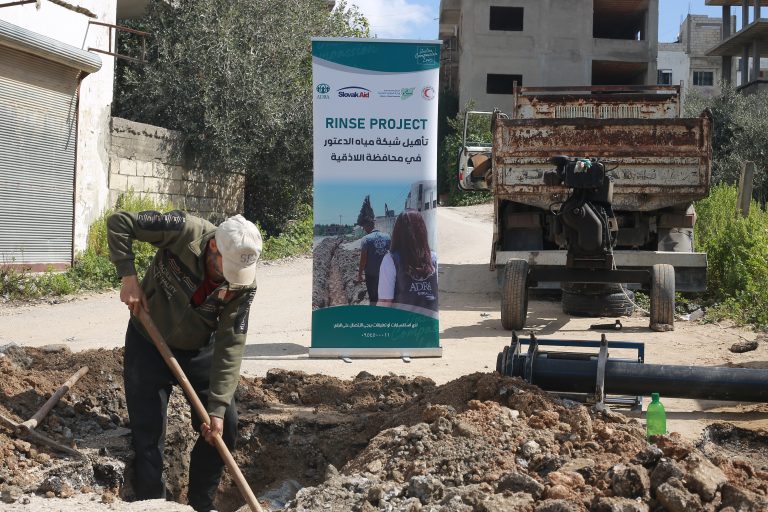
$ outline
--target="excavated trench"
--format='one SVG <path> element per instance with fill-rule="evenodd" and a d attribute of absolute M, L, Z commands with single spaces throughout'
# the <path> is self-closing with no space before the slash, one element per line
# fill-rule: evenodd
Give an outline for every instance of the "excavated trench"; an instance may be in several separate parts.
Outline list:
<path fill-rule="evenodd" d="M 585 511 L 712 510 L 768 511 L 768 435 L 723 424 L 712 426 L 697 446 L 671 434 L 648 444 L 641 424 L 618 413 L 596 411 L 573 402 L 557 399 L 517 379 L 475 373 L 437 387 L 430 379 L 362 374 L 351 380 L 272 369 L 264 378 L 242 378 L 237 393 L 240 416 L 238 447 L 233 454 L 252 488 L 269 509 L 309 510 Z M 91 492 L 103 501 L 132 500 L 130 432 L 122 389 L 122 349 L 76 352 L 0 347 L 0 413 L 20 421 L 31 416 L 59 385 L 85 364 L 92 370 L 66 395 L 37 429 L 60 443 L 75 443 L 89 460 L 81 462 L 20 439 L 8 428 L 0 428 L 0 497 L 9 504 L 23 499 L 25 492 L 64 497 Z M 166 473 L 171 498 L 185 502 L 188 452 L 195 441 L 185 400 L 176 391 L 171 401 L 166 446 Z M 230 479 L 223 479 L 215 506 L 225 512 L 244 505 Z"/>
<path fill-rule="evenodd" d="M 333 237 L 322 240 L 313 250 L 313 277 L 314 281 L 313 292 L 313 309 L 350 304 L 367 304 L 367 293 L 364 283 L 357 283 L 356 280 L 360 256 L 359 242 L 347 242 L 344 237 Z"/>

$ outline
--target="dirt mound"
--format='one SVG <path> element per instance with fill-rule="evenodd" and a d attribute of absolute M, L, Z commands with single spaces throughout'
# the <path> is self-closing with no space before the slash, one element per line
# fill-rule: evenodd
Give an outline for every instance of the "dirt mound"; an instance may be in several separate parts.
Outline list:
<path fill-rule="evenodd" d="M 376 376 L 363 372 L 352 380 L 273 369 L 264 378 L 242 379 L 237 392 L 240 416 L 238 447 L 234 455 L 254 491 L 271 509 L 310 510 L 584 511 L 687 510 L 768 510 L 768 453 L 765 433 L 742 431 L 726 425 L 711 430 L 698 447 L 671 434 L 648 444 L 642 425 L 617 413 L 595 411 L 574 402 L 557 399 L 517 379 L 479 373 L 461 377 L 440 387 L 427 378 L 410 379 L 395 375 Z M 122 387 L 122 350 L 98 350 L 74 354 L 64 351 L 0 347 L 0 413 L 19 421 L 30 417 L 53 391 L 83 365 L 91 369 L 39 426 L 37 430 L 63 444 L 76 444 L 88 459 L 77 460 L 21 439 L 9 429 L 0 429 L 0 497 L 9 504 L 30 501 L 29 493 L 63 497 L 86 493 L 99 497 L 81 508 L 99 509 L 101 501 L 132 499 L 130 434 Z M 177 392 L 170 407 L 166 448 L 166 473 L 172 497 L 184 503 L 187 476 L 186 459 L 196 435 L 189 426 L 189 408 Z M 244 504 L 231 481 L 223 479 L 216 505 L 219 510 L 231 512 Z"/>

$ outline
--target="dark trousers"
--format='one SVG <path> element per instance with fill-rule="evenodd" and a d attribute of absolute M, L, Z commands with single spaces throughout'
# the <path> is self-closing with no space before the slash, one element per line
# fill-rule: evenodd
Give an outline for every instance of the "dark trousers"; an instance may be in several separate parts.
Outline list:
<path fill-rule="evenodd" d="M 378 274 L 374 275 L 365 273 L 365 279 L 368 296 L 370 305 L 376 305 L 378 301 L 378 290 L 379 276 Z"/>
<path fill-rule="evenodd" d="M 126 399 L 135 454 L 135 491 L 138 500 L 165 498 L 165 480 L 163 474 L 163 455 L 168 399 L 173 386 L 177 381 L 154 345 L 130 323 L 127 330 L 124 363 L 124 380 Z M 196 510 L 213 510 L 213 500 L 224 465 L 216 449 L 210 445 L 200 435 L 191 453 L 188 502 Z M 213 343 L 200 350 L 195 351 L 171 350 L 205 407 L 209 392 L 209 377 L 212 363 Z M 222 437 L 230 451 L 234 450 L 238 420 L 234 398 L 226 410 Z M 192 426 L 199 433 L 201 421 L 192 409 Z"/>

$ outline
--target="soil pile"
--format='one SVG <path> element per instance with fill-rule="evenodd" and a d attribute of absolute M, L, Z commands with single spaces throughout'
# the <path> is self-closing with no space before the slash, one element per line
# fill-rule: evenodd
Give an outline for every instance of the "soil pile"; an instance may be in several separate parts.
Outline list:
<path fill-rule="evenodd" d="M 472 374 L 438 387 L 430 379 L 361 373 L 352 381 L 328 376 L 273 370 L 263 378 L 242 378 L 238 391 L 240 419 L 237 461 L 255 493 L 271 509 L 303 510 L 524 511 L 749 511 L 768 510 L 768 459 L 765 433 L 741 431 L 728 425 L 713 426 L 698 447 L 671 434 L 648 444 L 642 425 L 617 413 L 599 411 L 553 397 L 521 381 L 492 374 Z M 130 434 L 122 387 L 122 350 L 72 352 L 0 347 L 0 412 L 18 422 L 30 417 L 59 385 L 83 365 L 91 369 L 37 428 L 41 433 L 67 444 L 75 443 L 88 459 L 76 460 L 20 438 L 9 429 L 0 428 L 0 494 L 6 503 L 23 503 L 31 493 L 59 497 L 91 495 L 99 498 L 77 506 L 81 509 L 100 509 L 99 502 L 132 499 Z M 172 498 L 185 502 L 187 453 L 198 436 L 190 428 L 189 409 L 177 392 L 170 406 L 166 450 L 166 474 Z M 244 505 L 230 479 L 223 478 L 216 505 L 219 510 L 232 511 Z"/>

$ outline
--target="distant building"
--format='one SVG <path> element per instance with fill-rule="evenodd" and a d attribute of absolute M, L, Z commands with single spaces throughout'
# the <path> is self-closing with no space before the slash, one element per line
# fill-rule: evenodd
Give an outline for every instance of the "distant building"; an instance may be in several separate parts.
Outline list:
<path fill-rule="evenodd" d="M 720 85 L 723 78 L 722 71 L 721 58 L 707 55 L 708 50 L 720 41 L 723 28 L 723 22 L 721 18 L 689 14 L 681 24 L 678 40 L 673 43 L 659 43 L 658 48 L 657 71 L 657 84 L 662 85 L 683 85 L 683 91 L 694 90 L 704 95 L 711 95 L 720 93 Z M 735 16 L 730 18 L 731 29 L 735 30 L 736 22 Z M 731 75 L 725 78 L 732 81 L 736 79 L 736 73 L 731 70 Z"/>
<path fill-rule="evenodd" d="M 414 209 L 420 212 L 437 208 L 437 196 L 436 181 L 432 180 L 426 180 L 413 183 L 406 199 L 405 204 L 405 209 Z"/>
<path fill-rule="evenodd" d="M 747 94 L 761 90 L 768 90 L 768 74 L 763 66 L 764 62 L 763 56 L 768 55 L 768 19 L 761 19 L 761 5 L 768 4 L 765 0 L 706 0 L 706 5 L 717 5 L 722 6 L 724 20 L 731 18 L 731 6 L 741 6 L 742 12 L 741 28 L 737 31 L 725 22 L 722 26 L 721 40 L 713 45 L 707 53 L 708 56 L 720 58 L 724 76 L 732 76 L 734 67 L 738 67 L 738 80 L 736 84 L 741 91 Z M 752 14 L 750 23 L 750 10 Z"/>
<path fill-rule="evenodd" d="M 404 209 L 411 209 L 419 211 L 427 227 L 430 249 L 436 250 L 437 235 L 436 226 L 437 192 L 437 182 L 434 180 L 425 180 L 412 183 L 404 205 Z"/>
<path fill-rule="evenodd" d="M 479 110 L 488 110 L 497 107 L 508 112 L 512 106 L 513 83 L 524 86 L 652 85 L 657 81 L 656 59 L 658 34 L 658 0 L 494 0 L 441 0 L 439 37 L 443 42 L 441 70 L 441 88 L 457 97 L 462 107 L 471 99 Z"/>

